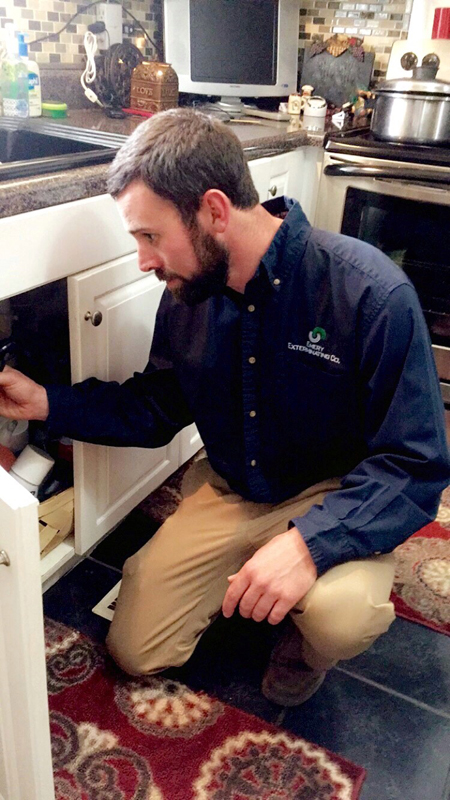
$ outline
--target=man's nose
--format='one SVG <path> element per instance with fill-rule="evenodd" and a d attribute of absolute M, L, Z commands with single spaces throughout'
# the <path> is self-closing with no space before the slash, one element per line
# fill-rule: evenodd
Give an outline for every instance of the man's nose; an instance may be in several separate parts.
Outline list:
<path fill-rule="evenodd" d="M 152 248 L 146 247 L 147 248 L 140 247 L 138 250 L 138 261 L 139 269 L 144 272 L 149 272 L 158 268 L 162 266 L 160 257 L 154 252 Z"/>

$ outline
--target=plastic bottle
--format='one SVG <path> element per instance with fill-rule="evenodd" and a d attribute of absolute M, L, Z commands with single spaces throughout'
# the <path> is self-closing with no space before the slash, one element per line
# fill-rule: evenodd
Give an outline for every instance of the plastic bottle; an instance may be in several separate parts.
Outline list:
<path fill-rule="evenodd" d="M 23 57 L 27 61 L 28 71 L 28 89 L 29 117 L 35 117 L 41 116 L 42 112 L 40 73 L 38 63 L 28 58 L 28 47 L 23 34 L 18 34 L 18 42 L 19 56 Z"/>
<path fill-rule="evenodd" d="M 28 67 L 27 58 L 18 55 L 17 48 L 17 44 L 13 30 L 8 30 L 7 47 L 8 54 L 6 59 L 1 63 L 0 82 L 0 92 L 2 96 L 3 114 L 6 117 L 13 117 L 24 118 L 28 117 L 29 112 L 28 91 Z"/>

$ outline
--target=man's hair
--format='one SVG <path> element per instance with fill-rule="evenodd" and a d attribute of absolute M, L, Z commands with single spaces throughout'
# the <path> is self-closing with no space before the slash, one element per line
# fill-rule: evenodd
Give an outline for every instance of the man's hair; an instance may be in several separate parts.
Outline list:
<path fill-rule="evenodd" d="M 185 223 L 192 224 L 204 193 L 213 187 L 225 193 L 233 205 L 239 209 L 254 208 L 259 201 L 239 139 L 225 124 L 200 112 L 185 108 L 179 108 L 160 113 L 140 125 L 118 152 L 109 170 L 108 179 L 108 190 L 113 197 L 117 197 L 135 180 L 141 180 L 156 194 L 174 203 Z"/>

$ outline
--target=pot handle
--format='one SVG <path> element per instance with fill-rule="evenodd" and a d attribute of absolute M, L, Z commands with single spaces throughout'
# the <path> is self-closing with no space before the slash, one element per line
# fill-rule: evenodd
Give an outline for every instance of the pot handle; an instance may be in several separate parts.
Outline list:
<path fill-rule="evenodd" d="M 394 167 L 385 167 L 364 166 L 353 164 L 334 164 L 328 165 L 324 168 L 324 174 L 328 176 L 337 177 L 365 177 L 377 179 L 391 179 L 403 181 L 407 180 L 432 184 L 446 184 L 450 187 L 450 173 L 442 173 L 433 171 L 429 171 L 419 168 L 414 168 L 405 170 Z"/>

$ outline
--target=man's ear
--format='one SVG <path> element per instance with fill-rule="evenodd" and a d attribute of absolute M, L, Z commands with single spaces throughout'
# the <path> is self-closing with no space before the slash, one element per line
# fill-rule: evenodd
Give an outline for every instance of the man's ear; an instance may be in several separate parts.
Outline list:
<path fill-rule="evenodd" d="M 229 223 L 231 208 L 231 203 L 226 194 L 217 189 L 209 189 L 202 197 L 199 210 L 197 214 L 197 218 L 204 231 L 212 235 L 224 233 Z"/>

